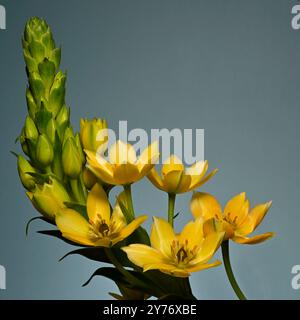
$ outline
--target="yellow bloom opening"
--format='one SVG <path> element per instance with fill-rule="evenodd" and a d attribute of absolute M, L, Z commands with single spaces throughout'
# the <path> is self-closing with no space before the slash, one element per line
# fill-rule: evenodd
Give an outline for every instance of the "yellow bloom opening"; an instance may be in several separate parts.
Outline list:
<path fill-rule="evenodd" d="M 206 175 L 208 168 L 208 161 L 199 161 L 193 164 L 191 167 L 187 168 L 182 164 L 181 160 L 174 155 L 171 155 L 164 163 L 161 170 L 161 176 L 154 167 L 147 176 L 154 186 L 155 186 L 159 189 L 169 193 L 177 194 L 191 191 L 201 186 L 205 183 L 215 175 L 218 169 L 216 169 Z"/>
<path fill-rule="evenodd" d="M 109 161 L 105 159 L 102 155 L 96 153 L 89 150 L 85 150 L 87 157 L 88 167 L 102 182 L 112 185 L 127 185 L 135 182 L 143 178 L 153 168 L 159 157 L 158 143 L 154 142 L 143 151 L 138 158 L 133 146 L 127 143 L 127 144 L 121 141 L 117 141 L 114 145 L 112 145 L 108 153 L 109 155 Z"/>
<path fill-rule="evenodd" d="M 154 218 L 151 234 L 151 246 L 140 244 L 132 244 L 121 249 L 127 253 L 127 255 L 130 261 L 142 268 L 144 272 L 153 269 L 158 269 L 162 272 L 178 277 L 188 277 L 191 272 L 202 270 L 219 265 L 219 261 L 208 263 L 220 245 L 224 236 L 224 232 L 218 232 L 214 227 L 214 219 L 205 222 L 200 218 L 190 222 L 184 227 L 181 233 L 176 234 L 168 222 L 161 218 Z M 211 225 L 209 234 L 206 231 L 208 225 Z"/>
<path fill-rule="evenodd" d="M 83 245 L 101 247 L 110 247 L 123 240 L 135 231 L 147 218 L 147 216 L 141 216 L 133 220 L 131 223 L 127 224 L 124 216 L 117 202 L 111 215 L 110 210 L 110 205 L 106 194 L 102 187 L 98 184 L 95 184 L 88 196 L 87 201 L 87 210 L 89 221 L 73 209 L 62 209 L 56 216 L 56 223 L 62 234 L 65 238 Z"/>
<path fill-rule="evenodd" d="M 231 239 L 237 243 L 246 244 L 254 244 L 262 242 L 274 236 L 274 233 L 270 232 L 250 237 L 248 235 L 255 231 L 267 213 L 270 208 L 272 203 L 271 201 L 260 204 L 251 209 L 250 208 L 250 204 L 244 192 L 237 195 L 228 201 L 223 211 L 221 206 L 215 197 L 207 193 L 195 192 L 192 198 L 190 206 L 191 206 L 191 211 L 195 218 L 202 217 L 204 220 L 211 219 L 213 216 L 216 220 L 218 228 L 226 232 L 225 239 Z"/>

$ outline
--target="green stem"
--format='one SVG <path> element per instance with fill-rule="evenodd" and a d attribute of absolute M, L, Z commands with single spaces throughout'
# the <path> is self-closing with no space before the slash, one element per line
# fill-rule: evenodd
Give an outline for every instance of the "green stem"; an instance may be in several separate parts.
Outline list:
<path fill-rule="evenodd" d="M 229 248 L 229 241 L 227 240 L 222 243 L 222 254 L 225 268 L 227 276 L 232 287 L 237 296 L 240 300 L 247 300 L 246 296 L 244 295 L 239 286 L 234 276 L 234 273 L 233 273 L 230 261 Z"/>
<path fill-rule="evenodd" d="M 174 221 L 174 214 L 175 202 L 176 194 L 170 193 L 168 193 L 168 220 L 169 224 L 173 227 Z"/>
<path fill-rule="evenodd" d="M 129 214 L 129 216 L 125 218 L 127 218 L 127 223 L 129 223 L 134 220 L 135 216 L 133 204 L 132 197 L 131 189 L 131 185 L 124 185 L 124 191 L 125 191 Z"/>
<path fill-rule="evenodd" d="M 104 248 L 105 252 L 107 256 L 111 262 L 122 275 L 132 284 L 141 288 L 147 288 L 147 287 L 144 282 L 143 282 L 130 273 L 127 269 L 125 269 L 115 256 L 112 250 L 108 248 Z"/>

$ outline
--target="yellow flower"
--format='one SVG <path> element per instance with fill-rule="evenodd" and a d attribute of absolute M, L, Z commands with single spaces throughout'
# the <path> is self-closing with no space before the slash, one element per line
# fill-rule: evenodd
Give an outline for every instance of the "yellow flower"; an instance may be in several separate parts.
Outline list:
<path fill-rule="evenodd" d="M 185 168 L 181 161 L 175 155 L 171 155 L 164 163 L 161 170 L 161 176 L 154 167 L 148 175 L 149 180 L 158 188 L 166 192 L 173 194 L 183 193 L 188 192 L 195 189 L 199 187 L 208 181 L 217 171 L 217 169 L 213 170 L 212 172 L 205 176 L 208 169 L 208 161 L 201 161 L 197 162 L 190 167 L 189 168 Z"/>
<path fill-rule="evenodd" d="M 136 230 L 147 218 L 147 216 L 141 216 L 132 221 L 131 223 L 127 224 L 124 216 L 118 204 L 117 203 L 111 215 L 110 210 L 110 205 L 106 194 L 102 187 L 98 184 L 95 185 L 89 194 L 87 200 L 87 210 L 89 221 L 87 221 L 84 217 L 74 210 L 70 209 L 62 209 L 56 216 L 56 223 L 62 234 L 65 238 L 80 244 L 89 246 L 110 247 L 126 238 Z"/>
<path fill-rule="evenodd" d="M 128 185 L 141 179 L 146 175 L 147 175 L 157 161 L 159 157 L 158 143 L 154 142 L 144 150 L 138 158 L 133 146 L 127 143 L 127 144 L 121 141 L 118 141 L 112 145 L 109 151 L 109 162 L 102 156 L 88 150 L 85 150 L 87 157 L 88 167 L 102 182 L 112 185 Z"/>
<path fill-rule="evenodd" d="M 80 121 L 80 139 L 84 149 L 102 153 L 106 150 L 107 146 L 108 139 L 108 135 L 107 124 L 106 120 L 99 119 L 95 118 L 91 120 L 81 118 Z"/>
<path fill-rule="evenodd" d="M 143 272 L 153 269 L 158 269 L 162 272 L 178 277 L 188 277 L 190 273 L 219 265 L 219 260 L 209 264 L 208 262 L 220 245 L 223 239 L 224 232 L 217 232 L 214 228 L 214 219 L 203 223 L 203 219 L 197 219 L 188 223 L 184 228 L 180 234 L 175 234 L 173 229 L 168 222 L 160 218 L 154 218 L 151 235 L 151 247 L 143 244 L 132 244 L 121 249 L 127 253 L 128 259 L 138 266 L 143 268 Z"/>
<path fill-rule="evenodd" d="M 263 219 L 271 206 L 272 202 L 261 203 L 250 210 L 250 204 L 244 192 L 233 197 L 226 205 L 223 212 L 220 204 L 213 196 L 207 193 L 195 192 L 191 201 L 191 210 L 195 218 L 201 217 L 206 220 L 214 217 L 216 219 L 218 227 L 226 232 L 225 239 L 231 239 L 237 243 L 246 244 L 254 244 L 262 242 L 274 236 L 274 233 L 270 232 L 250 237 L 246 237 L 256 229 Z"/>

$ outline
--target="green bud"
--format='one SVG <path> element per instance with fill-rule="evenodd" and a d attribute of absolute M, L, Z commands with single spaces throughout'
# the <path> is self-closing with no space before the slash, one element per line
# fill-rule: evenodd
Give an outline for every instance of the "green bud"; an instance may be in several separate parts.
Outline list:
<path fill-rule="evenodd" d="M 47 136 L 45 134 L 41 134 L 38 139 L 36 147 L 36 158 L 39 163 L 45 167 L 49 166 L 52 163 L 54 155 L 53 150 L 52 144 L 51 143 Z"/>
<path fill-rule="evenodd" d="M 73 139 L 75 138 L 74 135 L 72 127 L 67 127 L 64 134 L 63 141 L 63 146 L 64 144 L 68 139 L 69 138 L 73 138 Z"/>
<path fill-rule="evenodd" d="M 57 126 L 56 121 L 52 118 L 51 118 L 48 123 L 47 125 L 46 132 L 48 137 L 53 145 L 54 145 L 55 139 L 55 135 L 57 131 Z"/>
<path fill-rule="evenodd" d="M 35 141 L 38 139 L 38 131 L 34 122 L 30 116 L 27 116 L 25 121 L 24 132 L 26 138 L 34 142 Z"/>
<path fill-rule="evenodd" d="M 55 48 L 51 53 L 49 58 L 50 58 L 51 61 L 55 64 L 56 70 L 57 70 L 60 64 L 61 58 L 61 49 L 59 48 Z"/>
<path fill-rule="evenodd" d="M 80 155 L 80 157 L 82 164 L 85 164 L 86 160 L 85 155 L 83 151 L 81 143 L 79 134 L 77 132 L 75 136 L 75 141 L 78 151 Z"/>
<path fill-rule="evenodd" d="M 27 88 L 26 93 L 26 98 L 29 115 L 34 119 L 35 118 L 35 114 L 38 110 L 38 108 L 36 104 L 32 95 L 31 91 Z"/>
<path fill-rule="evenodd" d="M 94 186 L 97 181 L 97 178 L 95 176 L 89 169 L 85 168 L 83 170 L 83 180 L 85 187 L 89 190 L 91 190 L 93 186 Z"/>
<path fill-rule="evenodd" d="M 44 83 L 45 89 L 46 89 L 46 93 L 49 93 L 50 88 L 53 82 L 55 75 L 56 68 L 54 63 L 45 58 L 42 62 L 39 63 L 38 67 L 40 75 Z"/>
<path fill-rule="evenodd" d="M 32 72 L 31 74 L 30 72 L 29 79 L 30 89 L 34 98 L 39 107 L 43 97 L 45 96 L 45 87 L 43 82 L 38 72 Z"/>
<path fill-rule="evenodd" d="M 56 119 L 58 126 L 62 126 L 63 125 L 67 122 L 69 121 L 70 113 L 70 109 L 65 105 L 63 105 L 58 114 L 56 118 Z"/>
<path fill-rule="evenodd" d="M 22 149 L 24 153 L 28 156 L 29 156 L 30 152 L 29 153 L 29 148 L 25 137 L 24 128 L 23 128 L 22 132 L 19 138 Z"/>
<path fill-rule="evenodd" d="M 24 58 L 28 71 L 31 72 L 37 71 L 37 64 L 36 62 L 32 57 L 27 49 L 24 49 Z"/>
<path fill-rule="evenodd" d="M 54 82 L 51 88 L 49 96 L 48 111 L 52 112 L 53 116 L 55 117 L 58 113 L 65 102 L 65 87 L 66 77 L 64 73 L 60 71 L 61 72 L 58 72 L 54 80 Z"/>
<path fill-rule="evenodd" d="M 35 190 L 31 192 L 26 192 L 29 198 L 36 209 L 43 215 L 47 218 L 51 220 L 55 220 L 55 216 L 58 211 L 65 207 L 65 202 L 70 202 L 70 198 L 64 186 L 55 179 L 51 178 L 49 183 L 46 183 L 42 186 L 37 186 Z"/>
<path fill-rule="evenodd" d="M 95 118 L 94 120 L 82 119 L 80 121 L 80 137 L 83 148 L 89 150 L 96 152 L 101 151 L 97 149 L 101 148 L 103 152 L 104 152 L 107 146 L 108 136 L 107 128 L 107 124 L 105 120 Z"/>
<path fill-rule="evenodd" d="M 76 145 L 75 140 L 74 138 L 68 138 L 65 142 L 63 146 L 62 155 L 62 159 L 63 169 L 65 174 L 72 179 L 76 179 L 79 175 L 81 173 L 82 167 L 82 162 L 80 156 L 80 154 Z"/>
<path fill-rule="evenodd" d="M 18 170 L 20 179 L 24 187 L 28 190 L 32 190 L 34 189 L 36 184 L 34 178 L 29 174 L 27 173 L 33 173 L 37 172 L 35 170 L 27 160 L 21 155 L 19 155 L 18 158 Z"/>

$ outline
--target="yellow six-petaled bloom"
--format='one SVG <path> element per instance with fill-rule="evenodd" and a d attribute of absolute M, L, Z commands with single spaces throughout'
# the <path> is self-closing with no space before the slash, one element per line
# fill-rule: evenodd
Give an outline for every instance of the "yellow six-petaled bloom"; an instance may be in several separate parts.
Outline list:
<path fill-rule="evenodd" d="M 219 261 L 208 263 L 211 258 L 220 245 L 224 236 L 224 232 L 218 232 L 214 227 L 214 220 L 212 219 L 204 223 L 202 218 L 197 219 L 188 223 L 184 228 L 180 234 L 176 234 L 168 222 L 161 218 L 154 218 L 151 235 L 151 246 L 140 244 L 132 244 L 121 249 L 126 252 L 129 259 L 138 266 L 143 268 L 143 272 L 153 269 L 157 269 L 165 273 L 178 277 L 188 277 L 190 273 L 219 265 Z"/>
<path fill-rule="evenodd" d="M 84 218 L 81 214 L 72 209 L 62 209 L 56 216 L 56 223 L 62 234 L 65 238 L 77 243 L 89 246 L 110 247 L 126 238 L 136 230 L 147 218 L 147 216 L 141 216 L 133 220 L 131 223 L 127 224 L 124 216 L 117 202 L 111 215 L 110 205 L 106 194 L 102 187 L 98 184 L 95 185 L 89 194 L 87 200 L 87 210 L 89 221 Z"/>
<path fill-rule="evenodd" d="M 103 182 L 112 185 L 128 185 L 141 179 L 153 168 L 159 157 L 158 143 L 154 142 L 143 151 L 138 158 L 133 146 L 118 140 L 116 143 L 112 145 L 109 151 L 109 161 L 105 159 L 105 157 L 100 154 L 86 150 L 85 150 L 87 157 L 88 168 Z"/>
<path fill-rule="evenodd" d="M 250 204 L 244 192 L 233 197 L 226 205 L 223 212 L 221 206 L 215 197 L 207 193 L 195 192 L 191 201 L 191 210 L 195 218 L 201 217 L 205 220 L 215 218 L 218 228 L 225 231 L 225 240 L 231 239 L 236 242 L 242 244 L 254 244 L 262 242 L 274 236 L 274 233 L 270 232 L 258 235 L 252 237 L 248 237 L 259 225 L 267 213 L 271 206 L 272 202 L 261 203 L 250 210 Z"/>
<path fill-rule="evenodd" d="M 147 176 L 152 183 L 158 188 L 168 193 L 175 194 L 188 192 L 193 190 L 199 187 L 208 181 L 217 171 L 217 168 L 207 175 L 205 175 L 208 169 L 208 161 L 199 161 L 195 163 L 189 168 L 185 168 L 181 160 L 174 155 L 172 155 L 167 159 L 165 160 L 161 170 L 161 176 L 154 167 Z"/>

